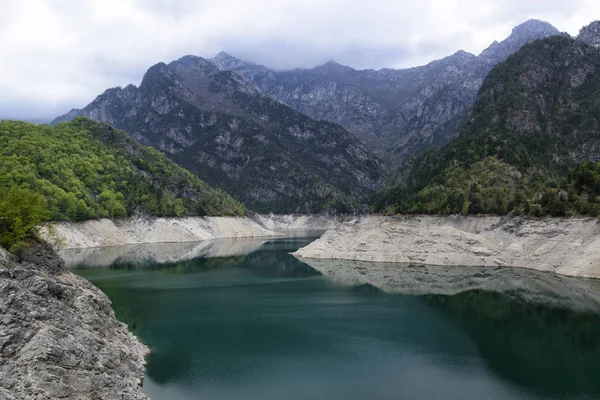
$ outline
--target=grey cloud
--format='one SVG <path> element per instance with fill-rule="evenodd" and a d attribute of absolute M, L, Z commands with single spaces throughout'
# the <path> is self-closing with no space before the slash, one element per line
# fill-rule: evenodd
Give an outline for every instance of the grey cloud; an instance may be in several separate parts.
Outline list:
<path fill-rule="evenodd" d="M 275 39 L 258 43 L 251 40 L 236 38 L 219 42 L 218 48 L 242 60 L 251 61 L 279 70 L 313 67 L 332 60 L 357 69 L 372 69 L 406 67 L 427 63 L 441 56 L 449 56 L 461 49 L 458 44 L 465 41 L 470 34 L 465 32 L 452 35 L 447 35 L 444 41 L 434 40 L 423 40 L 413 45 L 409 46 L 404 43 L 393 44 L 385 43 L 366 44 L 362 43 L 337 46 L 320 47 L 310 42 Z"/>
<path fill-rule="evenodd" d="M 210 57 L 222 50 L 241 58 L 279 69 L 314 66 L 332 60 L 360 69 L 415 66 L 450 55 L 461 49 L 474 53 L 480 52 L 494 40 L 503 40 L 513 26 L 530 18 L 546 19 L 558 28 L 574 34 L 595 15 L 600 15 L 600 3 L 594 0 L 401 0 L 225 0 L 49 0 L 4 0 L 0 23 L 0 54 L 4 55 L 0 68 L 0 118 L 49 119 L 74 107 L 82 107 L 107 88 L 131 83 L 138 84 L 147 68 L 160 61 L 167 62 L 186 54 Z"/>

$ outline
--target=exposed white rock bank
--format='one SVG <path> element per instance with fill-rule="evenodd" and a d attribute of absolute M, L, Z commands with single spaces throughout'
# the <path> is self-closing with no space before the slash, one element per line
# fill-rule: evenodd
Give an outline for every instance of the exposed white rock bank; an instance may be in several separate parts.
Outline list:
<path fill-rule="evenodd" d="M 334 228 L 340 224 L 340 219 L 324 215 L 311 215 L 289 214 L 263 214 L 261 215 L 256 215 L 255 218 L 261 225 L 268 229 L 277 231 L 286 230 L 302 230 L 306 231 L 311 230 L 325 230 Z"/>
<path fill-rule="evenodd" d="M 328 231 L 319 239 L 294 253 L 297 257 L 311 259 L 325 259 L 434 265 L 493 266 L 520 267 L 577 277 L 600 278 L 600 225 L 596 219 L 588 218 L 575 219 L 557 218 L 539 220 L 507 217 L 465 217 L 406 216 L 402 217 L 366 217 L 342 224 Z"/>
<path fill-rule="evenodd" d="M 254 220 L 246 217 L 192 217 L 188 218 L 154 218 L 150 219 L 136 218 L 121 220 L 102 219 L 79 222 L 56 222 L 45 225 L 40 231 L 42 238 L 52 244 L 56 249 L 90 248 L 147 243 L 170 243 L 197 242 L 216 239 L 245 238 L 256 237 L 275 237 L 281 235 L 262 226 Z"/>

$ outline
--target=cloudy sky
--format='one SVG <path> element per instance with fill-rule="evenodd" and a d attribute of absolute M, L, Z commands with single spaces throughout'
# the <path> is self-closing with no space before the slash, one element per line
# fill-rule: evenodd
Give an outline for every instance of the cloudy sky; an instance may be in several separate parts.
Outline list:
<path fill-rule="evenodd" d="M 332 59 L 355 68 L 405 67 L 419 65 L 462 49 L 477 54 L 495 40 L 501 40 L 510 34 L 512 27 L 530 18 L 545 20 L 574 36 L 582 26 L 600 17 L 600 1 L 596 0 L 0 0 L 0 118 L 26 119 L 40 121 L 48 120 L 73 108 L 85 106 L 106 88 L 140 82 L 146 69 L 157 62 L 174 60 L 187 53 L 210 57 L 223 50 L 241 58 L 258 62 L 274 68 L 310 67 Z"/>

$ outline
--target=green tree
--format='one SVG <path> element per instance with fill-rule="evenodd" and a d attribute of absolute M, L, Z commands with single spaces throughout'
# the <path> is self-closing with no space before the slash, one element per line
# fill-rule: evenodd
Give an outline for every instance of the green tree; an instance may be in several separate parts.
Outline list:
<path fill-rule="evenodd" d="M 0 199 L 0 243 L 10 251 L 15 251 L 23 246 L 23 241 L 34 233 L 34 228 L 49 217 L 49 213 L 46 209 L 46 200 L 43 196 L 21 188 L 14 187 L 9 190 L 7 194 Z"/>
<path fill-rule="evenodd" d="M 102 217 L 122 218 L 137 213 L 160 216 L 239 215 L 246 212 L 244 206 L 219 190 L 210 187 L 196 176 L 175 164 L 159 151 L 143 146 L 129 135 L 110 126 L 79 117 L 74 121 L 53 126 L 37 125 L 15 121 L 0 121 L 0 195 L 8 193 L 13 188 L 23 188 L 46 198 L 46 209 L 51 212 L 47 219 L 56 220 L 83 220 Z"/>

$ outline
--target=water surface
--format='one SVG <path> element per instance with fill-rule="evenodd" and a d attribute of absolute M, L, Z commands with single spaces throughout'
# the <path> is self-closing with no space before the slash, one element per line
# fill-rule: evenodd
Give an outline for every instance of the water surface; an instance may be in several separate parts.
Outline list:
<path fill-rule="evenodd" d="M 150 249 L 108 250 L 104 262 L 102 252 L 94 252 L 92 258 L 72 258 L 88 266 L 74 271 L 92 281 L 112 299 L 116 313 L 151 349 L 143 391 L 156 400 L 221 399 L 225 400 L 326 399 L 600 399 L 600 317 L 595 296 L 596 283 L 524 272 L 502 279 L 503 285 L 480 283 L 495 271 L 482 272 L 465 269 L 465 278 L 429 279 L 437 274 L 435 268 L 407 270 L 398 277 L 375 265 L 354 266 L 356 279 L 339 279 L 340 265 L 318 265 L 321 273 L 287 253 L 308 243 L 309 239 L 291 238 L 233 244 L 229 242 L 213 243 L 211 253 L 221 257 L 184 259 L 186 252 L 194 257 L 200 253 L 187 247 L 155 249 L 155 253 L 170 255 L 154 261 L 145 257 L 124 257 L 121 253 L 150 254 Z M 418 281 L 418 294 L 411 293 L 401 281 L 391 286 L 395 291 L 376 282 L 400 280 L 402 276 Z M 369 280 L 370 271 L 383 271 L 374 283 Z M 89 265 L 113 264 L 104 268 L 90 268 Z"/>

